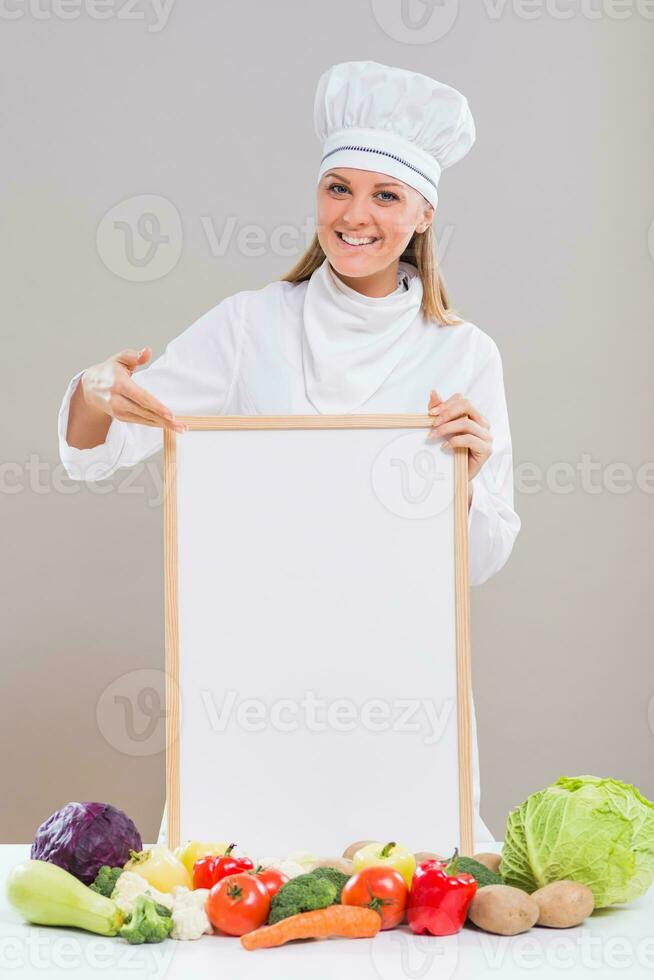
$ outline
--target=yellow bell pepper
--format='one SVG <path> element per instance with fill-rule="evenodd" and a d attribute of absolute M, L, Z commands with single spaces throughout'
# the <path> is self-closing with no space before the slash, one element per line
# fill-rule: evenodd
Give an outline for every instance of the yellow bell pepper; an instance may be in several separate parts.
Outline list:
<path fill-rule="evenodd" d="M 131 858 L 124 867 L 124 871 L 132 871 L 138 874 L 146 880 L 158 891 L 166 893 L 171 892 L 175 886 L 180 884 L 192 890 L 193 884 L 192 877 L 182 862 L 167 848 L 161 845 L 155 845 L 151 848 L 140 852 L 131 852 Z"/>
<path fill-rule="evenodd" d="M 366 845 L 355 852 L 353 859 L 353 866 L 355 873 L 370 866 L 384 866 L 393 868 L 401 874 L 410 889 L 416 866 L 415 856 L 403 845 L 392 842 L 386 844 L 375 842 Z"/>
<path fill-rule="evenodd" d="M 212 856 L 219 855 L 224 855 L 229 845 L 229 842 L 201 842 L 191 840 L 175 849 L 173 853 L 184 865 L 190 874 L 193 875 L 193 867 L 197 860 L 208 855 Z"/>

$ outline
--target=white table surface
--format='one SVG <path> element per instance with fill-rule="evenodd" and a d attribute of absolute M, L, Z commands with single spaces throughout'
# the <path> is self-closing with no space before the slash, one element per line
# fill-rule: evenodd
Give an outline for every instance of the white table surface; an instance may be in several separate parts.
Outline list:
<path fill-rule="evenodd" d="M 165 941 L 159 944 L 132 946 L 119 939 L 105 938 L 71 929 L 28 926 L 8 906 L 3 885 L 12 866 L 29 857 L 29 845 L 1 845 L 0 850 L 0 976 L 48 980 L 126 977 L 136 980 L 232 980 L 265 978 L 269 980 L 351 980 L 477 980 L 482 976 L 510 979 L 555 978 L 654 977 L 654 890 L 630 904 L 596 912 L 581 926 L 563 931 L 536 927 L 514 938 L 493 936 L 468 925 L 457 935 L 443 938 L 414 936 L 406 927 L 381 933 L 372 940 L 342 940 L 306 941 L 270 950 L 244 951 L 238 939 L 208 935 L 194 942 Z"/>

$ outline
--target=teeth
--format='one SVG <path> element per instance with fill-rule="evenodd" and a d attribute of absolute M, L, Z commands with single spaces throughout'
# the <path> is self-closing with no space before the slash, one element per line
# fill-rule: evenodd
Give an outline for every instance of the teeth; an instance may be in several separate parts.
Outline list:
<path fill-rule="evenodd" d="M 353 245 L 358 245 L 369 244 L 375 241 L 375 238 L 356 238 L 349 236 L 342 232 L 340 234 L 341 238 L 347 243 Z"/>

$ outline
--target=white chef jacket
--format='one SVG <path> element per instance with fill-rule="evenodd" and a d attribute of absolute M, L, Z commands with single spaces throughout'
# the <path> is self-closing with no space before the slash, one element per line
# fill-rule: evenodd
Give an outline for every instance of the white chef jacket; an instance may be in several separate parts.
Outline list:
<path fill-rule="evenodd" d="M 306 394 L 302 354 L 303 308 L 307 282 L 274 281 L 260 289 L 241 291 L 222 300 L 167 344 L 164 354 L 133 376 L 136 383 L 153 394 L 177 416 L 318 414 Z M 471 482 L 472 500 L 468 516 L 470 584 L 479 585 L 503 568 L 522 523 L 514 510 L 512 450 L 500 352 L 492 338 L 471 322 L 442 327 L 426 320 L 407 354 L 361 409 L 361 413 L 427 413 L 431 388 L 444 400 L 459 391 L 488 419 L 493 440 L 492 454 Z M 70 400 L 83 372 L 79 372 L 70 380 L 59 410 L 58 433 L 61 460 L 71 479 L 93 481 L 107 478 L 121 467 L 131 467 L 163 449 L 163 429 L 113 419 L 104 443 L 90 449 L 77 449 L 65 442 Z M 474 702 L 472 708 L 473 786 L 476 842 L 494 840 L 479 815 L 480 785 Z"/>

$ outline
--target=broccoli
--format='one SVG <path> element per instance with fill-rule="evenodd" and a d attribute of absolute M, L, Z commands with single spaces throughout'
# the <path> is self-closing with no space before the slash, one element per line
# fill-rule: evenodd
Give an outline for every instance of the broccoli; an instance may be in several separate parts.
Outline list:
<path fill-rule="evenodd" d="M 155 910 L 159 916 L 166 918 L 172 918 L 172 909 L 169 907 L 160 903 L 153 899 L 154 903 Z M 145 897 L 151 897 L 151 893 L 147 892 Z"/>
<path fill-rule="evenodd" d="M 170 934 L 172 927 L 172 919 L 169 910 L 157 903 L 150 897 L 146 895 L 140 895 L 135 902 L 133 913 L 119 931 L 119 934 L 131 944 L 152 943 L 163 941 Z"/>
<path fill-rule="evenodd" d="M 110 898 L 118 879 L 123 872 L 123 867 L 112 867 L 108 865 L 104 865 L 99 868 L 94 881 L 89 887 L 96 892 L 108 898 Z"/>
<path fill-rule="evenodd" d="M 342 890 L 350 876 L 342 872 L 335 868 L 329 867 L 317 867 L 310 874 L 319 879 L 328 881 L 334 884 L 336 888 L 336 894 L 332 904 L 340 904 Z"/>
<path fill-rule="evenodd" d="M 469 873 L 477 880 L 479 889 L 488 885 L 505 884 L 503 877 L 489 869 L 484 865 L 472 858 L 464 856 L 458 856 L 457 860 L 456 873 L 463 872 Z"/>
<path fill-rule="evenodd" d="M 303 912 L 324 908 L 335 902 L 337 888 L 334 883 L 311 873 L 306 873 L 292 879 L 282 886 L 272 899 L 268 921 L 272 925 L 290 916 Z"/>

